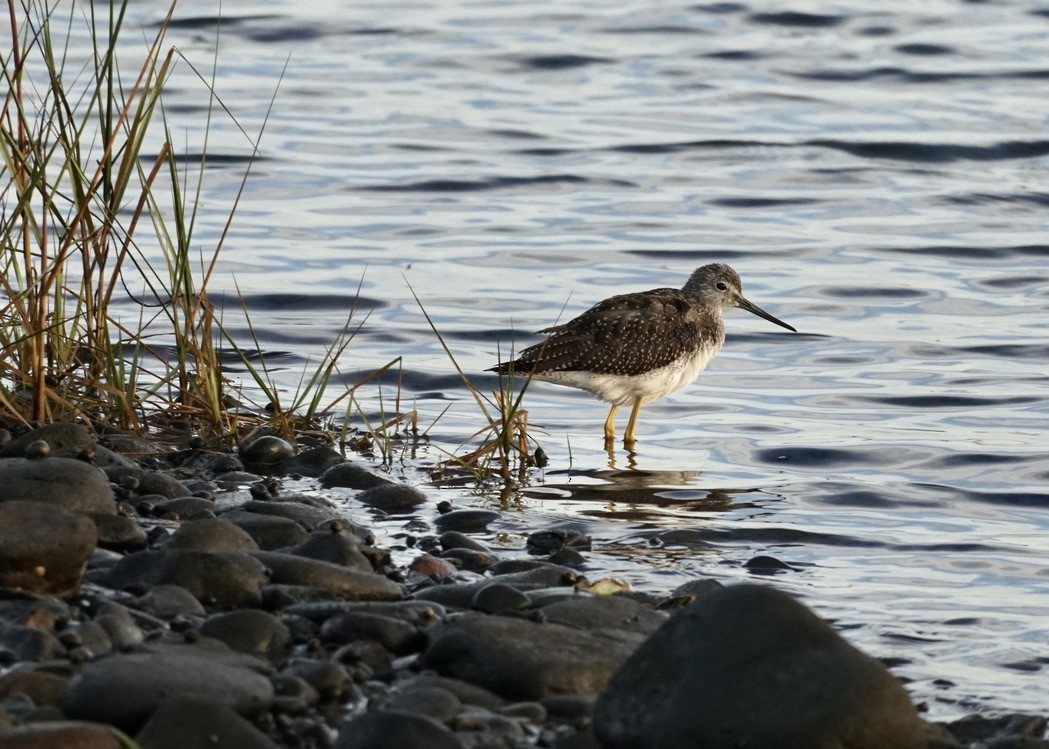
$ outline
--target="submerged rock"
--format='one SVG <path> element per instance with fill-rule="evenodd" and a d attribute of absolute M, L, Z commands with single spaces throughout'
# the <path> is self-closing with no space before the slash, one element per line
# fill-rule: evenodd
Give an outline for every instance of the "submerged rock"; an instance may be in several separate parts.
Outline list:
<path fill-rule="evenodd" d="M 784 749 L 886 749 L 925 749 L 924 727 L 901 684 L 876 660 L 858 651 L 803 605 L 778 590 L 755 585 L 735 585 L 711 593 L 686 608 L 648 638 L 604 689 L 595 708 L 594 729 L 603 746 L 609 749 L 682 749 L 700 746 L 710 749 L 737 749 L 742 746 Z"/>

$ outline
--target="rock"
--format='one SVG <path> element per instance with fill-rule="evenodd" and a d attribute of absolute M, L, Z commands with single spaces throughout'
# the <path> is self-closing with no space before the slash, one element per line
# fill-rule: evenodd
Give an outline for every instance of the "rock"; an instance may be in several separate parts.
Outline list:
<path fill-rule="evenodd" d="M 0 504 L 0 586 L 17 589 L 34 594 L 64 596 L 77 589 L 97 541 L 97 531 L 94 523 L 86 517 L 43 502 L 21 501 L 7 501 Z"/>
<path fill-rule="evenodd" d="M 120 650 L 134 646 L 144 641 L 145 635 L 137 623 L 134 616 L 128 608 L 114 601 L 108 601 L 98 611 L 93 621 L 106 633 L 113 649 Z"/>
<path fill-rule="evenodd" d="M 104 548 L 117 551 L 131 551 L 143 549 L 147 544 L 148 539 L 146 531 L 133 519 L 122 515 L 93 513 L 87 514 L 96 526 L 98 538 L 98 545 Z"/>
<path fill-rule="evenodd" d="M 268 677 L 253 666 L 258 659 L 190 645 L 176 645 L 145 652 L 122 653 L 103 657 L 88 663 L 70 681 L 61 698 L 61 707 L 66 716 L 112 724 L 126 731 L 135 731 L 171 696 L 195 699 L 231 709 L 242 715 L 253 715 L 269 709 L 274 699 L 273 689 Z"/>
<path fill-rule="evenodd" d="M 157 551 L 143 551 L 129 555 L 116 564 L 109 572 L 107 584 L 119 590 L 132 585 L 147 586 L 163 584 L 180 585 L 206 606 L 219 609 L 228 609 L 259 606 L 261 602 L 261 586 L 267 582 L 264 565 L 244 552 L 206 552 L 187 549 L 164 549 Z"/>
<path fill-rule="evenodd" d="M 93 448 L 94 456 L 90 462 L 97 467 L 104 470 L 104 469 L 117 466 L 133 468 L 139 466 L 135 461 L 101 445 L 97 445 Z"/>
<path fill-rule="evenodd" d="M 483 575 L 498 561 L 492 554 L 464 548 L 453 548 L 441 553 L 440 559 L 455 560 L 459 569 Z"/>
<path fill-rule="evenodd" d="M 68 681 L 68 677 L 59 674 L 37 669 L 23 669 L 8 671 L 0 676 L 0 701 L 20 695 L 27 697 L 37 706 L 58 704 L 59 698 Z M 0 736 L 0 746 L 2 746 L 2 736 Z"/>
<path fill-rule="evenodd" d="M 465 549 L 488 554 L 492 553 L 489 547 L 459 531 L 445 531 L 438 539 L 442 549 L 446 551 L 454 549 Z"/>
<path fill-rule="evenodd" d="M 276 552 L 257 551 L 249 553 L 271 571 L 270 582 L 274 584 L 306 586 L 327 590 L 344 600 L 397 600 L 404 597 L 404 592 L 400 585 L 377 573 L 343 567 L 326 562 Z"/>
<path fill-rule="evenodd" d="M 365 571 L 372 571 L 371 563 L 361 550 L 360 543 L 354 534 L 343 529 L 339 523 L 328 526 L 332 529 L 314 532 L 302 543 L 286 548 L 281 551 L 298 556 L 314 559 Z"/>
<path fill-rule="evenodd" d="M 560 601 L 541 607 L 542 612 L 550 622 L 563 624 L 587 630 L 613 629 L 630 631 L 647 635 L 653 632 L 666 622 L 667 615 L 646 605 L 620 595 L 598 596 L 581 595 L 574 598 Z"/>
<path fill-rule="evenodd" d="M 182 470 L 202 475 L 213 476 L 244 471 L 244 466 L 240 459 L 228 453 L 203 450 L 193 450 L 180 465 Z"/>
<path fill-rule="evenodd" d="M 629 749 L 692 747 L 735 749 L 741 746 L 811 749 L 847 746 L 851 749 L 925 749 L 922 724 L 903 687 L 880 663 L 855 649 L 807 608 L 777 590 L 755 585 L 737 585 L 715 591 L 685 609 L 652 634 L 608 684 L 597 702 L 593 728 L 603 747 Z"/>
<path fill-rule="evenodd" d="M 454 693 L 437 685 L 417 685 L 400 689 L 383 702 L 382 709 L 424 715 L 444 723 L 455 717 L 462 708 L 462 703 Z"/>
<path fill-rule="evenodd" d="M 141 468 L 113 467 L 105 469 L 105 473 L 113 483 L 119 484 L 132 478 L 138 482 L 136 493 L 140 495 L 157 494 L 171 499 L 188 496 L 192 494 L 188 487 L 175 478 L 165 473 Z"/>
<path fill-rule="evenodd" d="M 451 511 L 438 516 L 434 522 L 436 528 L 439 532 L 458 531 L 463 533 L 470 532 L 486 532 L 488 524 L 502 518 L 500 513 L 492 510 L 474 509 L 461 509 Z"/>
<path fill-rule="evenodd" d="M 116 512 L 116 504 L 109 481 L 104 473 L 94 466 L 76 459 L 54 457 L 43 459 L 8 458 L 0 460 L 0 484 L 4 489 L 2 497 L 3 501 L 35 501 L 42 502 L 75 512 L 112 514 Z"/>
<path fill-rule="evenodd" d="M 531 606 L 531 601 L 526 594 L 511 586 L 500 583 L 493 583 L 480 588 L 474 596 L 471 602 L 471 606 L 474 610 L 489 613 L 524 610 Z"/>
<path fill-rule="evenodd" d="M 307 586 L 285 585 L 277 585 L 269 584 L 262 587 L 262 608 L 268 611 L 281 611 L 305 602 L 338 601 L 339 599 L 330 591 Z"/>
<path fill-rule="evenodd" d="M 324 641 L 341 644 L 368 638 L 377 642 L 394 655 L 406 655 L 421 649 L 424 639 L 419 628 L 402 619 L 365 611 L 350 611 L 328 618 L 321 627 L 321 636 Z"/>
<path fill-rule="evenodd" d="M 271 515 L 265 515 L 237 510 L 224 513 L 220 518 L 241 528 L 253 538 L 259 548 L 265 550 L 271 550 L 295 545 L 304 542 L 309 535 L 305 528 L 297 522 L 288 518 Z"/>
<path fill-rule="evenodd" d="M 284 471 L 290 474 L 296 473 L 309 477 L 318 477 L 332 467 L 346 462 L 345 458 L 340 453 L 328 446 L 319 446 L 302 451 L 284 464 Z"/>
<path fill-rule="evenodd" d="M 95 438 L 88 429 L 79 424 L 63 422 L 57 422 L 36 428 L 4 446 L 0 451 L 0 458 L 19 457 L 25 457 L 27 447 L 37 441 L 44 441 L 50 446 L 52 455 L 63 454 L 74 455 L 86 450 L 93 450 L 95 446 Z"/>
<path fill-rule="evenodd" d="M 202 512 L 215 512 L 215 503 L 205 498 L 188 496 L 169 499 L 162 499 L 154 503 L 154 515 L 163 516 L 168 513 L 174 513 L 183 518 L 188 518 Z"/>
<path fill-rule="evenodd" d="M 192 616 L 204 616 L 206 612 L 200 602 L 185 588 L 175 585 L 155 585 L 136 601 L 136 606 L 140 609 L 159 619 L 169 621 L 177 617 Z"/>
<path fill-rule="evenodd" d="M 519 700 L 539 699 L 549 694 L 599 691 L 635 649 L 636 643 L 595 633 L 589 633 L 561 625 L 540 623 L 525 619 L 469 614 L 437 623 L 427 630 L 428 644 L 421 658 L 421 666 L 488 689 L 508 699 Z"/>
<path fill-rule="evenodd" d="M 5 650 L 12 654 L 16 660 L 35 661 L 42 661 L 62 657 L 66 654 L 66 649 L 56 637 L 50 632 L 22 625 L 13 625 L 0 628 L 0 650 Z"/>
<path fill-rule="evenodd" d="M 191 747 L 227 747 L 239 749 L 277 749 L 277 745 L 251 723 L 227 706 L 213 704 L 208 701 L 175 697 L 163 702 L 134 739 L 142 749 L 187 749 Z"/>
<path fill-rule="evenodd" d="M 110 450 L 135 459 L 156 455 L 159 451 L 157 445 L 150 440 L 127 434 L 114 433 L 98 436 L 98 443 Z"/>
<path fill-rule="evenodd" d="M 220 640 L 234 650 L 260 656 L 272 661 L 280 660 L 289 652 L 292 642 L 292 636 L 288 628 L 276 617 L 266 612 L 253 609 L 245 609 L 211 617 L 201 626 L 200 631 L 202 635 Z"/>
<path fill-rule="evenodd" d="M 568 528 L 537 531 L 529 535 L 526 541 L 526 545 L 531 553 L 542 554 L 550 554 L 563 549 L 590 550 L 592 545 L 591 537 L 579 531 Z"/>
<path fill-rule="evenodd" d="M 0 748 L 8 749 L 124 749 L 124 744 L 108 726 L 95 723 L 76 721 L 48 721 L 31 723 L 9 729 L 0 733 Z"/>
<path fill-rule="evenodd" d="M 387 475 L 374 472 L 355 463 L 343 462 L 332 466 L 320 476 L 320 483 L 323 488 L 340 487 L 362 490 L 383 485 L 396 485 L 395 481 Z"/>
<path fill-rule="evenodd" d="M 435 602 L 447 606 L 465 609 L 472 607 L 475 596 L 481 588 L 495 584 L 502 584 L 510 586 L 520 591 L 527 591 L 573 585 L 585 578 L 569 568 L 541 562 L 528 568 L 524 571 L 493 576 L 476 582 L 451 585 L 436 585 L 418 590 L 412 593 L 412 598 Z"/>
<path fill-rule="evenodd" d="M 433 719 L 417 714 L 389 711 L 373 711 L 354 717 L 341 725 L 334 749 L 389 749 L 393 747 L 400 749 L 463 749 L 463 745 L 451 730 Z"/>
<path fill-rule="evenodd" d="M 340 514 L 336 509 L 323 508 L 303 503 L 291 501 L 269 500 L 265 501 L 251 500 L 243 505 L 240 510 L 244 512 L 275 516 L 290 519 L 298 523 L 308 531 L 312 531 L 324 522 L 340 519 Z"/>
<path fill-rule="evenodd" d="M 352 678 L 345 668 L 340 665 L 330 661 L 302 658 L 298 658 L 286 663 L 280 674 L 287 676 L 292 676 L 302 679 L 317 691 L 321 698 L 327 701 L 338 701 L 352 686 Z"/>
<path fill-rule="evenodd" d="M 277 468 L 295 456 L 295 447 L 287 441 L 272 435 L 265 435 L 255 439 L 240 448 L 240 455 L 247 464 L 254 467 Z"/>
<path fill-rule="evenodd" d="M 364 504 L 390 514 L 405 513 L 428 501 L 426 495 L 417 488 L 403 484 L 395 483 L 384 483 L 364 490 L 354 498 Z"/>
<path fill-rule="evenodd" d="M 184 522 L 168 540 L 165 546 L 171 549 L 191 549 L 214 552 L 259 549 L 258 545 L 248 532 L 236 525 L 223 519 L 207 518 Z"/>
<path fill-rule="evenodd" d="M 458 572 L 458 567 L 448 560 L 427 554 L 423 554 L 411 561 L 410 570 L 416 574 L 436 580 L 454 577 Z"/>

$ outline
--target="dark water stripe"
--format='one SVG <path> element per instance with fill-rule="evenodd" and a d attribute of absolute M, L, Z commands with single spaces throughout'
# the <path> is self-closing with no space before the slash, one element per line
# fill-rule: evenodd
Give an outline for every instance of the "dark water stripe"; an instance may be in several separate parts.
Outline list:
<path fill-rule="evenodd" d="M 1013 259 L 1017 257 L 1049 258 L 1049 245 L 1040 244 L 1038 245 L 1007 245 L 999 247 L 973 246 L 884 247 L 874 248 L 878 251 L 895 254 L 906 254 L 929 255 L 953 259 L 994 260 L 1002 260 Z"/>
<path fill-rule="evenodd" d="M 561 54 L 557 55 L 540 55 L 510 58 L 515 62 L 525 68 L 548 71 L 572 69 L 597 64 L 606 64 L 614 61 L 608 58 L 571 54 Z"/>
<path fill-rule="evenodd" d="M 894 50 L 901 53 L 918 56 L 933 56 L 954 54 L 957 51 L 951 47 L 943 45 L 924 43 L 911 43 L 894 46 Z"/>
<path fill-rule="evenodd" d="M 861 143 L 822 139 L 807 141 L 806 145 L 821 147 L 841 151 L 864 158 L 908 161 L 922 163 L 947 163 L 964 160 L 973 161 L 992 161 L 1040 157 L 1049 154 L 1049 140 L 1017 141 L 1008 141 L 988 146 L 977 146 L 937 143 L 895 142 L 879 142 Z"/>
<path fill-rule="evenodd" d="M 636 187 L 636 183 L 623 180 L 593 180 L 581 176 L 568 174 L 555 174 L 533 177 L 495 177 L 470 180 L 436 179 L 392 185 L 386 183 L 350 188 L 357 191 L 392 192 L 465 192 L 484 191 L 535 185 L 568 184 L 598 184 L 607 186 Z"/>
<path fill-rule="evenodd" d="M 961 205 L 982 205 L 990 203 L 1015 203 L 1035 205 L 1041 207 L 1049 207 L 1049 192 L 1027 192 L 1025 193 L 1002 194 L 986 193 L 973 193 L 942 197 L 939 201 L 946 204 Z"/>
<path fill-rule="evenodd" d="M 753 23 L 791 27 L 812 28 L 826 28 L 835 27 L 845 22 L 848 17 L 841 15 L 819 14 L 794 11 L 785 11 L 783 12 L 772 12 L 754 13 L 748 16 L 747 20 Z"/>
<path fill-rule="evenodd" d="M 814 544 L 839 547 L 880 548 L 888 546 L 885 542 L 855 538 L 843 535 L 805 531 L 797 528 L 777 527 L 763 527 L 759 528 L 691 528 L 675 529 L 654 533 L 644 531 L 633 536 L 656 539 L 667 545 L 683 545 L 739 542 L 784 545 L 810 545 Z"/>
<path fill-rule="evenodd" d="M 703 57 L 716 60 L 737 61 L 754 61 L 762 59 L 768 56 L 764 53 L 751 50 L 726 50 L 724 51 L 716 52 L 703 55 Z"/>
<path fill-rule="evenodd" d="M 822 202 L 814 199 L 804 198 L 720 198 L 707 201 L 710 205 L 733 208 L 759 208 L 783 206 L 810 205 Z"/>
<path fill-rule="evenodd" d="M 1008 405 L 1022 405 L 1041 402 L 1041 399 L 1033 397 L 1013 397 L 985 398 L 943 395 L 926 395 L 922 396 L 860 396 L 853 399 L 857 401 L 881 405 L 888 405 L 909 408 L 926 408 L 930 409 L 945 408 L 961 408 L 998 407 Z"/>
<path fill-rule="evenodd" d="M 258 14 L 254 15 L 232 16 L 207 15 L 180 17 L 172 17 L 167 28 L 176 29 L 196 30 L 203 29 L 213 29 L 218 26 L 224 29 L 237 27 L 251 22 L 262 21 L 280 20 L 286 18 L 278 14 Z M 146 25 L 151 28 L 159 28 L 161 24 L 160 20 Z"/>
<path fill-rule="evenodd" d="M 819 290 L 820 296 L 845 299 L 853 299 L 857 298 L 868 299 L 919 299 L 933 296 L 928 292 L 919 290 L 894 287 L 890 288 L 848 287 L 826 287 Z"/>
<path fill-rule="evenodd" d="M 919 484 L 913 485 L 920 488 L 932 490 L 949 495 L 953 498 L 963 498 L 967 500 L 985 504 L 1019 506 L 1024 507 L 1049 507 L 1049 493 L 1033 492 L 1001 492 L 973 490 L 936 484 Z"/>
<path fill-rule="evenodd" d="M 202 162 L 206 165 L 225 166 L 272 161 L 272 159 L 259 155 L 253 155 L 249 153 L 241 154 L 232 154 L 210 151 L 206 153 L 192 152 L 173 153 L 169 155 L 176 163 L 197 165 Z M 158 154 L 142 154 L 139 158 L 141 162 L 154 163 Z M 191 111 L 204 111 L 206 107 L 199 109 L 191 108 Z"/>
<path fill-rule="evenodd" d="M 347 315 L 353 310 L 368 310 L 389 307 L 389 302 L 373 298 L 348 294 L 259 293 L 240 296 L 229 293 L 210 294 L 209 299 L 222 307 L 235 306 L 239 308 L 243 300 L 248 309 L 271 310 L 299 310 L 303 311 L 322 310 L 337 310 Z"/>
<path fill-rule="evenodd" d="M 854 450 L 827 448 L 797 447 L 783 447 L 759 450 L 755 454 L 755 459 L 770 464 L 815 467 L 853 467 L 891 464 L 895 460 L 882 453 L 869 450 Z"/>

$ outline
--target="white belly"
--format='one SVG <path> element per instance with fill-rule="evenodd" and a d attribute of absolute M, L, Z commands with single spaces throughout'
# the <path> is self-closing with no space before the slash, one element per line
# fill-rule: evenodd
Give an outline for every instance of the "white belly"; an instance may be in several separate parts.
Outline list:
<path fill-rule="evenodd" d="M 636 376 L 597 374 L 579 371 L 561 371 L 536 374 L 533 379 L 574 387 L 588 391 L 604 401 L 618 405 L 630 404 L 638 397 L 647 402 L 661 398 L 680 389 L 693 382 L 704 369 L 720 348 L 712 346 L 703 348 L 688 357 L 684 357 L 664 367 Z"/>

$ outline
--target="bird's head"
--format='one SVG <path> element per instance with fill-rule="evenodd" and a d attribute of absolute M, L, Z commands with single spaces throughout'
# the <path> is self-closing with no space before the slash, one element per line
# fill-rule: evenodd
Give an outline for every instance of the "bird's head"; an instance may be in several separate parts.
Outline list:
<path fill-rule="evenodd" d="M 704 304 L 715 306 L 719 311 L 731 307 L 739 307 L 786 329 L 797 332 L 795 328 L 774 317 L 746 299 L 742 294 L 742 283 L 738 274 L 728 265 L 717 263 L 701 266 L 694 271 L 683 288 L 682 292 Z"/>

